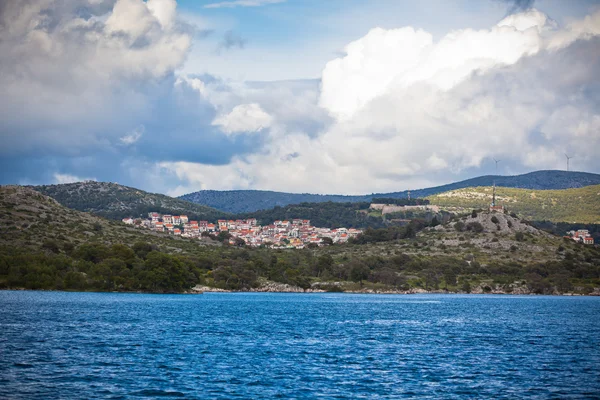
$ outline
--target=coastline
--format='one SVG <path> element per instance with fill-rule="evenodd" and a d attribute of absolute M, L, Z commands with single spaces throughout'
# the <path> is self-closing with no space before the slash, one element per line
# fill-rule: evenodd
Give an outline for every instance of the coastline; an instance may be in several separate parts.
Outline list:
<path fill-rule="evenodd" d="M 338 282 L 331 284 L 328 290 L 320 288 L 317 284 L 310 288 L 304 289 L 300 287 L 276 282 L 266 282 L 259 287 L 246 290 L 230 290 L 202 285 L 198 285 L 182 292 L 125 291 L 77 290 L 32 289 L 22 288 L 0 288 L 0 291 L 34 291 L 76 293 L 112 293 L 135 294 L 174 295 L 184 294 L 189 295 L 199 295 L 207 293 L 285 293 L 292 294 L 336 293 L 357 294 L 414 295 L 424 294 L 471 295 L 504 295 L 509 296 L 513 295 L 538 296 L 566 296 L 570 297 L 577 296 L 600 297 L 600 288 L 596 287 L 590 293 L 576 292 L 569 292 L 535 293 L 524 286 L 515 287 L 508 291 L 497 287 L 481 286 L 474 286 L 470 292 L 439 289 L 435 290 L 427 290 L 420 288 L 414 288 L 403 290 L 364 287 L 360 289 L 346 288 Z"/>

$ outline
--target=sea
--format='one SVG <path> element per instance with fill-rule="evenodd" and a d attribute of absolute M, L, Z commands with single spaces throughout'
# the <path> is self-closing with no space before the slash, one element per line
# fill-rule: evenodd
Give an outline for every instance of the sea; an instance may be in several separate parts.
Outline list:
<path fill-rule="evenodd" d="M 206 293 L 202 295 L 170 295 L 15 291 L 0 291 L 0 399 L 138 399 L 142 398 L 229 399 L 289 398 L 293 399 L 396 398 L 461 399 L 465 398 L 516 399 L 600 398 L 600 297 L 572 297 L 489 295 L 394 295 L 246 293 Z"/>

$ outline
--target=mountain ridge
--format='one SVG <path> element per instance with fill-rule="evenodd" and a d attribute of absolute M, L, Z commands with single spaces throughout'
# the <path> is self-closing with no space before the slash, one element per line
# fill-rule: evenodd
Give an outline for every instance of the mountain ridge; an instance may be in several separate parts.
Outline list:
<path fill-rule="evenodd" d="M 254 190 L 231 190 L 227 191 L 203 190 L 179 196 L 179 199 L 208 206 L 227 212 L 237 213 L 250 212 L 305 202 L 315 203 L 331 201 L 336 202 L 367 202 L 379 197 L 396 198 L 407 198 L 409 190 L 385 193 L 376 193 L 361 195 L 325 195 L 305 193 L 294 193 Z M 600 184 L 600 174 L 572 171 L 542 170 L 519 175 L 506 176 L 496 175 L 486 175 L 444 185 L 409 191 L 412 197 L 425 197 L 453 190 L 471 187 L 493 186 L 494 181 L 496 185 L 511 188 L 546 190 L 568 189 Z"/>

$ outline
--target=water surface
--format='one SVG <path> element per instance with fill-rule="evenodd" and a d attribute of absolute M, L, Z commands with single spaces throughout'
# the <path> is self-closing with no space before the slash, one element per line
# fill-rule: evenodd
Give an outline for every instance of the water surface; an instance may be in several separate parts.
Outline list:
<path fill-rule="evenodd" d="M 600 393 L 600 298 L 579 297 L 440 295 L 261 294 L 162 295 L 0 291 L 0 398 L 152 398 L 163 397 L 202 398 L 396 398 L 400 397 L 449 398 L 535 398 L 598 397 Z"/>

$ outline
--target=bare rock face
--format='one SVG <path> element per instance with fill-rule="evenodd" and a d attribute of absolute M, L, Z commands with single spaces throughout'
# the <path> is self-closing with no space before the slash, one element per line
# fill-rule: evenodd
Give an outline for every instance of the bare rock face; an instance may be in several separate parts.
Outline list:
<path fill-rule="evenodd" d="M 547 233 L 525 223 L 523 221 L 508 214 L 497 212 L 481 211 L 475 216 L 470 215 L 462 218 L 458 221 L 451 222 L 445 225 L 441 225 L 434 228 L 437 231 L 447 231 L 472 230 L 474 224 L 480 224 L 483 229 L 482 232 L 488 233 L 513 234 L 517 232 L 528 233 L 534 235 L 548 235 Z M 458 224 L 462 224 L 463 228 L 460 230 Z"/>

